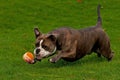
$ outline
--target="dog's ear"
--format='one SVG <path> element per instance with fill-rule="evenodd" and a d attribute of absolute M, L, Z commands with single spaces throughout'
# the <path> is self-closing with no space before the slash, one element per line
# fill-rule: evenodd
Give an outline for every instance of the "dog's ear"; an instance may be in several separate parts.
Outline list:
<path fill-rule="evenodd" d="M 56 42 L 57 39 L 57 35 L 52 34 L 48 34 L 47 37 L 49 39 L 54 42 Z"/>
<path fill-rule="evenodd" d="M 36 38 L 42 34 L 39 30 L 38 28 L 34 28 L 34 31 Z"/>

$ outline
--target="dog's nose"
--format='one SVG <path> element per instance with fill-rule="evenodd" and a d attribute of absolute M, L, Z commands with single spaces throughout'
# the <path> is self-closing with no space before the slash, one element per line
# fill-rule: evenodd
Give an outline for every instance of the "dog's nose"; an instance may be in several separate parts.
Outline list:
<path fill-rule="evenodd" d="M 37 55 L 40 51 L 40 49 L 36 49 L 36 53 Z"/>

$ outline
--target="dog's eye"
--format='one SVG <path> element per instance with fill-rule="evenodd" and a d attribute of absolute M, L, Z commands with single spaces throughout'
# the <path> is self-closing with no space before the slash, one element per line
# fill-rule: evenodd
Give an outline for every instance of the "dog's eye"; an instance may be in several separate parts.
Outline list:
<path fill-rule="evenodd" d="M 50 48 L 45 45 L 43 45 L 42 48 L 46 49 L 44 50 L 50 50 L 48 49 Z"/>
<path fill-rule="evenodd" d="M 39 47 L 39 43 L 35 43 L 35 46 L 38 47 Z"/>

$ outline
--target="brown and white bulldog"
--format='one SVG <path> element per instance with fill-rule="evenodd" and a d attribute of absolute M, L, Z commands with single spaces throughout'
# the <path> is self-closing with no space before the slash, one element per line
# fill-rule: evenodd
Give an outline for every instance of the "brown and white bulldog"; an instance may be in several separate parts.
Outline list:
<path fill-rule="evenodd" d="M 95 26 L 88 28 L 79 30 L 68 28 L 60 28 L 52 31 L 47 34 L 42 34 L 36 27 L 34 30 L 36 38 L 35 48 L 34 52 L 35 56 L 35 63 L 38 60 L 40 60 L 54 54 L 55 55 L 51 57 L 49 61 L 53 63 L 57 62 L 58 60 L 63 59 L 70 62 L 75 61 L 83 57 L 88 54 L 92 53 L 93 52 L 97 53 L 98 57 L 103 56 L 109 60 L 111 60 L 113 56 L 113 53 L 110 47 L 110 41 L 108 36 L 101 27 L 102 23 L 100 15 L 100 5 L 98 5 L 97 10 L 98 18 L 96 26 Z M 56 54 L 53 53 L 57 52 L 56 53 Z"/>

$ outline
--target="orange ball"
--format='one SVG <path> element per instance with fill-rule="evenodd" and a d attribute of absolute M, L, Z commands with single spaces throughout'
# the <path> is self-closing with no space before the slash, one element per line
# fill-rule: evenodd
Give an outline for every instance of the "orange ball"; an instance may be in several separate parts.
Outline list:
<path fill-rule="evenodd" d="M 26 52 L 23 56 L 23 60 L 28 63 L 34 63 L 34 57 L 32 53 L 30 52 Z"/>

